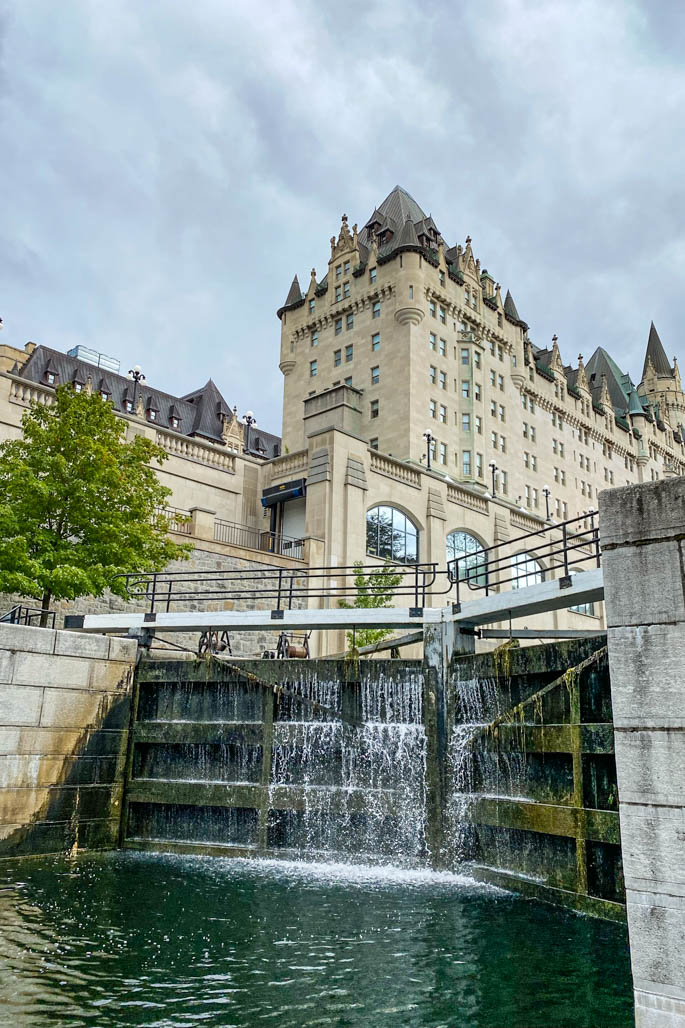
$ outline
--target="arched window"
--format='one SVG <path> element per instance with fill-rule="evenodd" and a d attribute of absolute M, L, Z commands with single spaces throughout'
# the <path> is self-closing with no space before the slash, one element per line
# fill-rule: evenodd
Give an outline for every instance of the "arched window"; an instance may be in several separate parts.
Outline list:
<path fill-rule="evenodd" d="M 415 563 L 418 559 L 418 530 L 411 520 L 399 510 L 390 506 L 382 505 L 370 509 L 366 516 L 366 554 L 401 563 Z"/>
<path fill-rule="evenodd" d="M 544 571 L 538 560 L 529 554 L 525 553 L 520 553 L 513 556 L 511 563 L 512 588 L 516 589 L 538 584 L 544 581 Z"/>
<path fill-rule="evenodd" d="M 463 531 L 453 531 L 448 534 L 446 540 L 446 554 L 448 562 L 461 558 L 467 558 L 459 563 L 459 581 L 465 581 L 473 588 L 484 587 L 487 583 L 487 572 L 485 562 L 485 557 L 481 552 L 484 546 L 478 539 Z"/>

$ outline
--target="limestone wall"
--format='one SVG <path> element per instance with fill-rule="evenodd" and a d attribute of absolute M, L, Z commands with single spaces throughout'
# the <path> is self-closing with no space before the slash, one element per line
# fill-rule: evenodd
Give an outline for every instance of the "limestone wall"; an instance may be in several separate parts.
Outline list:
<path fill-rule="evenodd" d="M 117 844 L 127 744 L 136 646 L 135 641 L 13 625 L 0 625 L 0 857 L 25 853 L 71 851 L 75 848 L 107 848 Z"/>
<path fill-rule="evenodd" d="M 636 1009 L 637 1028 L 685 1027 L 685 480 L 678 478 L 605 492 L 600 495 L 600 518 L 620 812 L 620 821 Z"/>

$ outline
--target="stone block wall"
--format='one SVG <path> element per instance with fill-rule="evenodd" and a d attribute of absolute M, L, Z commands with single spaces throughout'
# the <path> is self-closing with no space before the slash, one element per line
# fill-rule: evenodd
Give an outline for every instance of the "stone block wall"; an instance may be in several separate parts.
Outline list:
<path fill-rule="evenodd" d="M 600 530 L 602 546 L 621 830 L 637 1028 L 685 1028 L 685 479 L 679 478 L 613 490 L 600 494 Z"/>
<path fill-rule="evenodd" d="M 106 848 L 117 845 L 137 644 L 130 640 L 13 625 L 0 625 L 0 857 L 27 853 L 72 851 L 76 848 Z"/>
<path fill-rule="evenodd" d="M 284 575 L 306 573 L 306 568 L 298 563 L 277 558 L 271 563 L 251 558 L 247 552 L 239 550 L 232 555 L 215 549 L 196 547 L 188 560 L 172 562 L 165 570 L 169 572 L 204 572 L 208 573 L 234 570 L 255 574 L 248 588 L 263 591 L 274 586 L 264 576 L 264 571 L 276 571 L 280 567 L 284 567 Z M 57 614 L 56 624 L 59 629 L 66 614 L 99 614 L 122 611 L 134 612 L 149 610 L 148 601 L 125 600 L 107 591 L 102 597 L 83 597 L 76 601 L 59 601 L 52 604 Z M 261 632 L 235 633 L 230 636 L 233 656 L 249 657 L 261 656 L 265 650 L 276 650 L 278 632 Z M 173 605 L 172 610 L 269 609 L 277 604 L 273 600 L 243 599 L 220 601 L 193 600 L 192 596 L 180 604 Z M 173 633 L 166 636 L 161 635 L 153 646 L 158 653 L 165 650 L 169 656 L 178 656 L 178 646 L 187 647 L 189 653 L 197 651 L 199 637 L 197 633 Z M 0 593 L 0 615 L 16 604 L 36 606 L 40 601 Z M 186 590 L 192 594 L 196 587 L 190 582 Z M 292 606 L 301 607 L 305 604 L 296 600 Z M 164 638 L 172 645 L 164 646 Z"/>

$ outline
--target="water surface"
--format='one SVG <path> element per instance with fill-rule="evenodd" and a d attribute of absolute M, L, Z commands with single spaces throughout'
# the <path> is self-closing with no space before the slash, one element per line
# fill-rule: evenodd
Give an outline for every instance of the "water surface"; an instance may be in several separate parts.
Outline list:
<path fill-rule="evenodd" d="M 149 1026 L 171 1028 L 185 1026 L 390 1028 L 492 1028 L 504 1026 L 593 1028 L 634 1024 L 626 927 L 575 915 L 480 886 L 453 875 L 374 868 L 115 853 L 67 858 L 28 859 L 0 864 L 0 1023 L 21 1026 Z"/>

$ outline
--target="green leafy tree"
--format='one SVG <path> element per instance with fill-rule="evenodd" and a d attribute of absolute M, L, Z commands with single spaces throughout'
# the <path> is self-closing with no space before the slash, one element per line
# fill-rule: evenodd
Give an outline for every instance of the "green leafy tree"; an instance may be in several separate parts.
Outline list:
<path fill-rule="evenodd" d="M 392 566 L 387 561 L 384 566 L 371 570 L 368 575 L 364 574 L 362 561 L 354 562 L 356 596 L 353 604 L 341 600 L 339 606 L 348 609 L 363 609 L 386 608 L 391 605 L 394 591 L 401 583 L 403 576 L 402 572 L 392 572 Z M 363 629 L 347 633 L 347 639 L 352 652 L 364 646 L 375 644 L 392 635 L 392 629 Z"/>
<path fill-rule="evenodd" d="M 120 573 L 160 571 L 170 560 L 187 557 L 191 546 L 176 544 L 167 538 L 169 523 L 163 511 L 170 492 L 159 480 L 152 464 L 162 464 L 168 457 L 162 448 L 141 435 L 125 443 L 125 424 L 99 394 L 78 393 L 69 385 L 58 387 L 54 406 L 34 403 L 22 418 L 23 438 L 0 444 L 0 590 L 42 599 L 43 625 L 52 599 L 74 599 L 85 595 L 99 596 L 108 588 L 125 598 L 124 583 L 114 577 Z"/>

